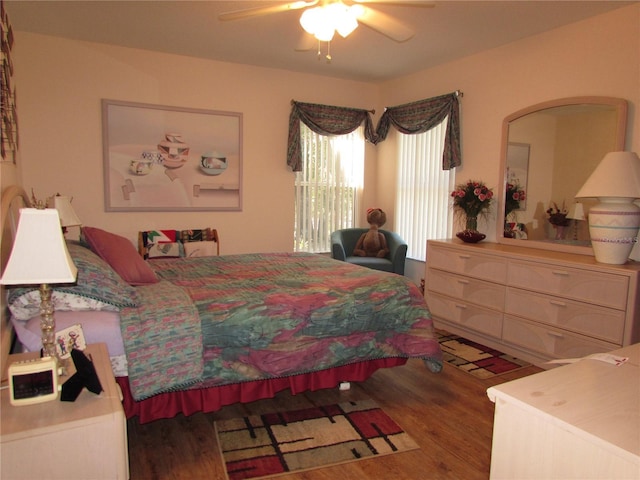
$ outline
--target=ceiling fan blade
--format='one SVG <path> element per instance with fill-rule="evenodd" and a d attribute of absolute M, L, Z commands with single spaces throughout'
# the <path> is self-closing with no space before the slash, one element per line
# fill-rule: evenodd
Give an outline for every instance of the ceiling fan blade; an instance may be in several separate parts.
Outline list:
<path fill-rule="evenodd" d="M 390 0 L 350 0 L 349 3 L 366 4 L 372 4 L 387 5 L 396 6 L 419 7 L 423 7 L 428 8 L 435 7 L 435 1 L 417 0 L 396 0 L 398 1 Z"/>
<path fill-rule="evenodd" d="M 283 12 L 301 9 L 316 5 L 319 0 L 313 0 L 311 1 L 299 1 L 283 3 L 279 5 L 268 6 L 264 7 L 258 7 L 227 12 L 219 15 L 218 18 L 221 21 L 228 21 L 237 20 Z"/>
<path fill-rule="evenodd" d="M 372 29 L 380 33 L 397 42 L 405 42 L 414 36 L 414 31 L 398 20 L 384 13 L 366 6 L 362 5 L 363 11 L 362 15 L 358 16 L 358 21 Z"/>

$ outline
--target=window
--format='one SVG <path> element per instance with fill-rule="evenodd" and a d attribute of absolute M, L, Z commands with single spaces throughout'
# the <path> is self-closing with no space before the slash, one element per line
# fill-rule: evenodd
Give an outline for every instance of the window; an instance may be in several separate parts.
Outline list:
<path fill-rule="evenodd" d="M 362 126 L 348 135 L 328 136 L 317 134 L 302 123 L 300 128 L 303 167 L 301 172 L 296 172 L 295 187 L 295 206 L 294 251 L 301 251 L 317 253 L 330 252 L 330 235 L 333 230 L 354 227 L 359 198 L 362 188 L 364 173 L 364 139 Z"/>
<path fill-rule="evenodd" d="M 408 244 L 407 258 L 426 261 L 426 243 L 427 239 L 448 238 L 452 229 L 452 217 L 450 203 L 450 193 L 453 189 L 454 178 L 453 170 L 442 170 L 442 160 L 447 119 L 426 133 L 409 135 L 398 133 L 399 158 L 396 197 L 395 229 Z"/>

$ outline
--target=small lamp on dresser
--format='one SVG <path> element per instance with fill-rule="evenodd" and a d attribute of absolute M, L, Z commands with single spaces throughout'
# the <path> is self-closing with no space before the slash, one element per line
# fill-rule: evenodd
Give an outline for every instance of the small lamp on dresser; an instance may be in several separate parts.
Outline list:
<path fill-rule="evenodd" d="M 640 159 L 635 152 L 620 151 L 607 153 L 600 163 L 578 192 L 575 198 L 598 198 L 599 203 L 592 207 L 588 215 L 590 235 L 596 261 L 609 264 L 624 264 L 628 259 L 634 245 L 637 241 L 638 231 L 640 227 L 640 208 L 633 202 L 640 197 Z"/>
<path fill-rule="evenodd" d="M 4 285 L 40 285 L 41 307 L 41 323 L 43 350 L 43 356 L 49 356 L 59 361 L 55 344 L 55 330 L 54 307 L 51 297 L 52 291 L 49 284 L 72 283 L 76 281 L 77 269 L 67 249 L 61 226 L 59 215 L 57 209 L 45 209 L 23 208 L 20 212 L 17 230 L 10 256 L 0 281 Z"/>
<path fill-rule="evenodd" d="M 566 217 L 573 220 L 573 240 L 576 241 L 578 240 L 578 222 L 587 220 L 584 212 L 584 208 L 582 203 L 577 202 L 572 205 Z"/>

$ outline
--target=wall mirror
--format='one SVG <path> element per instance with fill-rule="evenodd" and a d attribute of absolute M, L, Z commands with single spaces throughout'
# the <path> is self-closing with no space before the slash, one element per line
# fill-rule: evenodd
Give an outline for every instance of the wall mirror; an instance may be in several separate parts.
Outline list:
<path fill-rule="evenodd" d="M 581 199 L 578 204 L 574 196 L 607 152 L 624 150 L 627 116 L 627 100 L 610 97 L 571 97 L 537 104 L 514 113 L 504 119 L 502 135 L 500 189 L 496 236 L 498 243 L 593 255 L 589 237 L 587 218 L 589 208 L 595 204 L 595 200 Z M 518 186 L 525 191 L 525 199 L 516 204 L 505 201 L 513 196 L 507 190 L 507 184 Z M 553 225 L 549 220 L 548 208 L 567 214 L 565 219 L 561 216 L 553 218 L 559 225 Z M 569 217 L 579 217 L 582 210 L 585 220 L 573 219 Z"/>

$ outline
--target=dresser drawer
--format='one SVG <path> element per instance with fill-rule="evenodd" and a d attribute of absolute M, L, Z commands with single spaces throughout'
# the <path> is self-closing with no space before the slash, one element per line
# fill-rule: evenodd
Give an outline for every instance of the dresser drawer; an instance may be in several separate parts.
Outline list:
<path fill-rule="evenodd" d="M 596 340 L 551 327 L 542 326 L 519 320 L 509 315 L 505 315 L 502 334 L 503 341 L 531 350 L 552 358 L 578 358 L 595 353 L 607 352 L 619 348 L 619 345 Z"/>
<path fill-rule="evenodd" d="M 502 310 L 504 305 L 505 295 L 505 286 L 470 277 L 466 277 L 442 271 L 430 269 L 428 277 L 428 290 L 438 293 L 498 310 Z"/>
<path fill-rule="evenodd" d="M 582 301 L 622 310 L 626 309 L 629 281 L 628 277 L 624 276 L 578 269 L 521 261 L 511 261 L 509 264 L 507 285 L 539 292 L 561 295 L 565 298 Z"/>
<path fill-rule="evenodd" d="M 442 319 L 491 336 L 496 338 L 500 338 L 502 329 L 502 319 L 503 315 L 501 312 L 481 307 L 459 300 L 428 291 L 427 298 L 427 303 L 433 317 Z"/>
<path fill-rule="evenodd" d="M 497 283 L 505 283 L 507 276 L 507 259 L 489 255 L 479 254 L 468 249 L 464 251 L 459 251 L 454 249 L 435 247 L 431 243 L 427 253 L 427 261 L 429 267 L 469 276 Z"/>
<path fill-rule="evenodd" d="M 621 345 L 623 336 L 625 316 L 623 311 L 598 306 L 509 287 L 506 294 L 505 313 L 519 316 L 531 320 L 573 331 L 582 334 L 595 337 Z"/>

